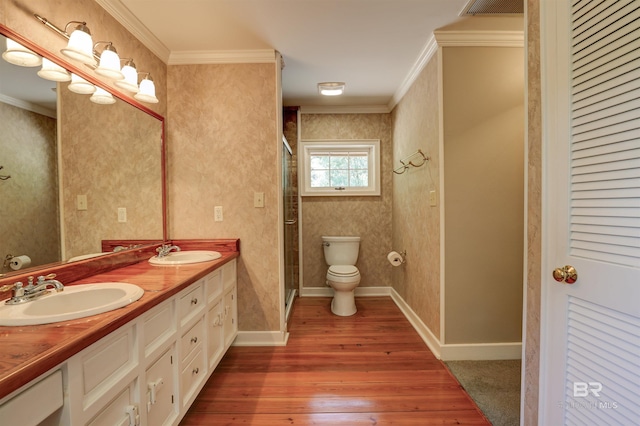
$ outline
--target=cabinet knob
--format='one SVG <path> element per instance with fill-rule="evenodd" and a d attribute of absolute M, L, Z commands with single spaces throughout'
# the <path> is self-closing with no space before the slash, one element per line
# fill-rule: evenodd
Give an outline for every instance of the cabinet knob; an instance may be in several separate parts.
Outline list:
<path fill-rule="evenodd" d="M 198 340 L 197 336 L 195 336 L 191 338 L 191 343 L 195 344 L 195 342 L 196 344 Z"/>
<path fill-rule="evenodd" d="M 191 304 L 194 305 L 198 303 L 198 299 L 197 298 L 193 298 L 191 301 Z"/>
<path fill-rule="evenodd" d="M 192 374 L 198 374 L 199 372 L 199 368 L 197 367 L 192 370 Z"/>

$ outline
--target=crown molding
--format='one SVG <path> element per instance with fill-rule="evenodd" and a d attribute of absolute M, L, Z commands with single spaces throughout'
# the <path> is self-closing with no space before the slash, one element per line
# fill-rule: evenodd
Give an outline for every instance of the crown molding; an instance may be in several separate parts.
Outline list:
<path fill-rule="evenodd" d="M 0 93 L 0 103 L 4 103 L 25 110 L 29 111 L 52 118 L 57 118 L 56 110 L 51 110 L 42 106 L 29 102 L 11 97 Z"/>
<path fill-rule="evenodd" d="M 120 0 L 95 0 L 98 4 L 130 32 L 136 38 L 145 46 L 166 64 L 168 61 L 171 53 L 167 46 L 166 46 L 142 24 L 142 22 L 137 18 L 122 4 Z"/>
<path fill-rule="evenodd" d="M 380 113 L 389 113 L 390 109 L 385 105 L 372 105 L 352 106 L 348 105 L 342 106 L 300 106 L 300 114 L 357 114 Z"/>
<path fill-rule="evenodd" d="M 171 52 L 167 65 L 205 64 L 218 64 L 241 63 L 274 63 L 276 60 L 277 52 L 272 49 L 263 49 L 259 50 L 236 50 L 214 51 L 181 51 Z"/>
<path fill-rule="evenodd" d="M 524 31 L 436 31 L 434 34 L 438 45 L 445 47 L 457 46 L 478 47 L 524 47 Z"/>
<path fill-rule="evenodd" d="M 392 97 L 387 107 L 389 111 L 392 111 L 408 91 L 431 59 L 438 49 L 438 45 L 434 36 L 432 35 L 423 48 L 419 56 L 402 83 Z"/>

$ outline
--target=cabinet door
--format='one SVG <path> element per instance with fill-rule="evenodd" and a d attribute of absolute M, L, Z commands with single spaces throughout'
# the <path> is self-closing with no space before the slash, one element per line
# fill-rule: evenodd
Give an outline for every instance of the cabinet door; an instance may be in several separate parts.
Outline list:
<path fill-rule="evenodd" d="M 220 299 L 209 311 L 207 317 L 207 351 L 210 370 L 213 369 L 221 358 L 224 351 L 224 336 L 223 332 L 224 328 L 224 300 Z"/>
<path fill-rule="evenodd" d="M 139 416 L 137 404 L 135 405 L 134 393 L 135 385 L 132 383 L 121 392 L 101 411 L 90 421 L 87 424 L 87 426 L 126 426 L 139 424 Z"/>
<path fill-rule="evenodd" d="M 170 424 L 170 420 L 177 414 L 177 411 L 173 393 L 174 389 L 174 371 L 173 354 L 174 350 L 173 347 L 161 356 L 146 372 L 147 402 L 147 424 L 155 426 Z"/>
<path fill-rule="evenodd" d="M 237 311 L 236 288 L 235 286 L 225 293 L 224 301 L 225 307 L 224 333 L 225 339 L 225 347 L 230 346 L 236 336 L 238 327 L 237 324 Z"/>

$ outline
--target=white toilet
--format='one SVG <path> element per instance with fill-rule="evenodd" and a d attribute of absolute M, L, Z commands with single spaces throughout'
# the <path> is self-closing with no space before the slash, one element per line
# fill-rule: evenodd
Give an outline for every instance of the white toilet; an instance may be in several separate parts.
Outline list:
<path fill-rule="evenodd" d="M 326 284 L 334 289 L 334 297 L 332 301 L 331 308 L 332 312 L 339 316 L 351 316 L 357 312 L 354 295 L 355 289 L 359 284 L 361 277 L 358 269 L 354 266 L 357 260 L 359 251 L 360 237 L 354 236 L 322 236 L 324 255 L 325 260 L 329 268 L 326 275 Z"/>

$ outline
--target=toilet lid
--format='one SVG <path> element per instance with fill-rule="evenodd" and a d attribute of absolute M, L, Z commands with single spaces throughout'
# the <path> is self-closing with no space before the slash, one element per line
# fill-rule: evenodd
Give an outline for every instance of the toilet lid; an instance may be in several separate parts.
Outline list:
<path fill-rule="evenodd" d="M 328 272 L 336 276 L 350 276 L 357 275 L 359 272 L 355 266 L 351 265 L 333 265 L 329 267 Z"/>

